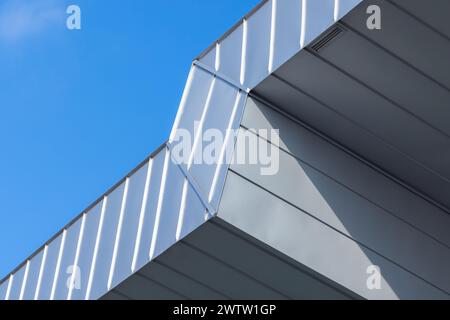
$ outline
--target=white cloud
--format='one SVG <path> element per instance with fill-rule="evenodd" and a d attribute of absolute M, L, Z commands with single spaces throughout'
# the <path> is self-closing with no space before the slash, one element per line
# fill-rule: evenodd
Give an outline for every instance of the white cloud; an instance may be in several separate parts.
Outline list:
<path fill-rule="evenodd" d="M 34 35 L 44 32 L 49 28 L 57 25 L 64 21 L 64 17 L 65 11 L 61 1 L 53 0 L 3 0 L 0 6 L 0 41 L 17 42 L 24 40 L 28 37 Z M 65 25 L 61 23 L 62 28 Z"/>

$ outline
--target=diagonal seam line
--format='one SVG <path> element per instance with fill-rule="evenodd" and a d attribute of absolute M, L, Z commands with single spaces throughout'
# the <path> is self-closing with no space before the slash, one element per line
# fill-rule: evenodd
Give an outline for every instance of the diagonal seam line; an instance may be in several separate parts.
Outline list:
<path fill-rule="evenodd" d="M 140 211 L 138 223 L 138 227 L 134 244 L 133 256 L 132 261 L 131 268 L 131 272 L 135 272 L 137 266 L 141 242 L 143 227 L 147 209 L 147 205 L 151 181 L 154 168 L 153 169 L 154 164 L 154 160 L 150 159 L 148 163 L 148 167 L 147 172 L 142 203 Z"/>
<path fill-rule="evenodd" d="M 250 89 L 245 87 L 241 85 L 237 82 L 229 77 L 215 70 L 211 67 L 198 60 L 195 60 L 192 64 L 207 72 L 214 76 L 215 76 L 223 81 L 236 88 L 247 93 L 250 92 Z"/>
<path fill-rule="evenodd" d="M 206 199 L 208 199 L 203 191 L 201 187 L 196 180 L 189 171 L 184 164 L 179 163 L 175 165 L 180 169 L 180 170 L 194 190 L 200 200 L 205 208 L 210 214 L 210 215 L 214 216 L 218 213 L 216 209 L 212 207 L 211 203 Z M 172 147 L 173 143 L 169 142 L 167 146 L 169 150 L 169 154 L 172 150 Z"/>

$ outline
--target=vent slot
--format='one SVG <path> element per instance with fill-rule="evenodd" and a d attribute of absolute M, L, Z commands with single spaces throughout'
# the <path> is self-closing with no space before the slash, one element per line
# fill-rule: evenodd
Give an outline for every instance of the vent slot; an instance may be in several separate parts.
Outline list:
<path fill-rule="evenodd" d="M 338 25 L 336 25 L 322 36 L 322 37 L 311 46 L 311 49 L 316 52 L 318 52 L 340 36 L 341 34 L 345 32 L 344 28 Z"/>

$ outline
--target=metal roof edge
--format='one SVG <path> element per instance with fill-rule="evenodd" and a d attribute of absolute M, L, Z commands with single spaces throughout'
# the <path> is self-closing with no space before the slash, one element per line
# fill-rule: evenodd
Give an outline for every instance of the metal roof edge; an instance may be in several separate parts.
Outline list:
<path fill-rule="evenodd" d="M 151 159 L 155 157 L 166 147 L 167 141 L 162 144 L 154 151 L 142 161 L 124 177 L 121 179 L 93 202 L 85 209 L 64 226 L 47 241 L 36 250 L 21 263 L 9 273 L 0 280 L 0 286 L 7 281 L 11 275 L 13 275 L 23 267 L 25 266 L 27 262 L 34 258 L 37 255 L 48 245 L 64 232 L 64 230 L 68 229 L 87 213 L 115 190 L 130 177 L 145 165 Z"/>
<path fill-rule="evenodd" d="M 204 50 L 195 58 L 192 60 L 195 61 L 200 60 L 212 50 L 213 50 L 217 43 L 219 43 L 226 38 L 238 28 L 242 25 L 243 21 L 248 19 L 270 0 L 263 0 L 259 3 L 245 15 L 237 22 L 226 32 L 210 45 Z"/>

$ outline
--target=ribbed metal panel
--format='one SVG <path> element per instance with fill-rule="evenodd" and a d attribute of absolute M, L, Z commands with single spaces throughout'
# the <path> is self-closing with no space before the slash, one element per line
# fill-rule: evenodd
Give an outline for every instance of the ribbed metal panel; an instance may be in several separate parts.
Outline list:
<path fill-rule="evenodd" d="M 24 290 L 22 298 L 24 300 L 33 300 L 35 296 L 37 286 L 39 278 L 39 273 L 41 268 L 42 262 L 44 255 L 44 251 L 42 250 L 33 258 L 30 261 L 27 280 L 24 286 Z"/>
<path fill-rule="evenodd" d="M 151 160 L 151 170 L 149 180 L 147 181 L 148 187 L 139 216 L 139 226 L 136 234 L 136 238 L 133 255 L 133 260 L 131 266 L 131 271 L 134 272 L 141 268 L 149 261 L 150 257 L 149 255 L 154 226 L 155 222 L 159 196 L 161 189 L 161 182 L 166 154 L 166 150 L 164 149 Z"/>
<path fill-rule="evenodd" d="M 83 219 L 79 219 L 78 221 L 74 223 L 71 227 L 67 229 L 65 241 L 64 248 L 62 252 L 59 264 L 58 272 L 56 275 L 55 282 L 53 286 L 52 299 L 63 300 L 67 299 L 69 292 L 70 285 L 69 287 L 68 284 L 69 276 L 72 271 L 71 269 L 73 265 L 74 267 L 77 250 L 78 242 L 83 222 Z"/>
<path fill-rule="evenodd" d="M 305 47 L 309 45 L 312 41 L 359 4 L 363 0 L 270 0 L 263 2 L 258 9 L 243 19 L 232 31 L 222 38 L 204 54 L 200 57 L 200 61 L 204 64 L 215 70 L 220 74 L 230 78 L 239 83 L 246 88 L 252 89 L 271 73 Z"/>

